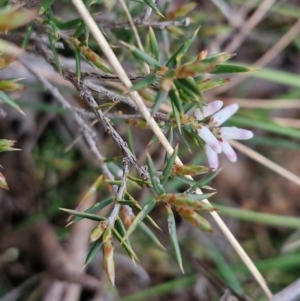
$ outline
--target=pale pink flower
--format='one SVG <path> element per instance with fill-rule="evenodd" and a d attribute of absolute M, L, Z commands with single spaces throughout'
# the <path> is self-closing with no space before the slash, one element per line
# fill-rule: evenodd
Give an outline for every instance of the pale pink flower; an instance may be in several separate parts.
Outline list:
<path fill-rule="evenodd" d="M 206 142 L 205 151 L 208 159 L 208 163 L 211 168 L 217 169 L 219 164 L 218 157 L 218 153 L 223 152 L 231 162 L 235 162 L 237 159 L 237 155 L 227 140 L 232 139 L 246 140 L 252 138 L 253 134 L 251 131 L 234 127 L 218 127 L 236 113 L 239 108 L 237 104 L 231 104 L 221 110 L 223 103 L 222 101 L 216 100 L 203 107 L 202 113 L 198 108 L 194 113 L 195 120 L 202 121 L 197 130 L 198 136 Z"/>

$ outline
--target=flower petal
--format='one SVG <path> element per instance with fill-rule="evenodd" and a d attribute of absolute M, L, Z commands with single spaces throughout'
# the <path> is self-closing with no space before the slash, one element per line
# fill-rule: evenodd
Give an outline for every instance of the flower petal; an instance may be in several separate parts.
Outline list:
<path fill-rule="evenodd" d="M 222 127 L 220 130 L 221 137 L 226 140 L 229 139 L 234 139 L 245 140 L 249 139 L 253 137 L 253 135 L 252 131 L 247 130 L 235 127 Z"/>
<path fill-rule="evenodd" d="M 202 120 L 208 116 L 209 116 L 215 113 L 221 109 L 223 105 L 223 102 L 220 100 L 215 100 L 205 106 L 203 106 L 203 114 L 200 109 L 195 110 L 194 115 L 194 117 L 198 120 Z"/>
<path fill-rule="evenodd" d="M 200 126 L 197 130 L 197 132 L 200 138 L 201 138 L 217 153 L 221 153 L 222 150 L 221 149 L 220 143 L 217 139 L 206 126 L 202 125 L 200 125 Z"/>
<path fill-rule="evenodd" d="M 204 119 L 205 118 L 203 113 L 202 113 L 200 109 L 196 109 L 193 114 L 196 120 L 200 121 Z"/>
<path fill-rule="evenodd" d="M 220 142 L 221 147 L 223 152 L 226 156 L 231 162 L 236 162 L 237 160 L 237 156 L 234 150 L 231 146 L 227 141 L 222 141 L 224 142 Z"/>
<path fill-rule="evenodd" d="M 234 114 L 235 114 L 238 109 L 239 108 L 237 104 L 232 104 L 224 108 L 212 116 L 210 120 L 210 124 L 211 124 L 214 126 L 218 126 L 220 125 L 228 119 Z"/>
<path fill-rule="evenodd" d="M 207 158 L 209 167 L 215 170 L 218 168 L 219 163 L 218 158 L 218 154 L 214 151 L 213 151 L 211 147 L 207 145 L 205 145 L 205 151 Z"/>
<path fill-rule="evenodd" d="M 221 109 L 223 105 L 223 102 L 220 100 L 216 100 L 209 103 L 205 106 L 203 106 L 204 116 L 206 117 L 211 115 L 215 113 Z"/>

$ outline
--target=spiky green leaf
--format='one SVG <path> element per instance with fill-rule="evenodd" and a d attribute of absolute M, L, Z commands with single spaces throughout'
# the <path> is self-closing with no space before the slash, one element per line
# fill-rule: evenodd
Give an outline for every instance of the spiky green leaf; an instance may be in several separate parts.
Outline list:
<path fill-rule="evenodd" d="M 84 212 L 81 212 L 74 210 L 63 208 L 59 208 L 59 209 L 77 217 L 78 217 L 82 218 L 80 220 L 84 218 L 97 221 L 102 221 L 107 219 L 105 217 L 93 214 Z M 74 223 L 73 221 L 70 223 Z"/>
<path fill-rule="evenodd" d="M 166 64 L 166 65 L 168 68 L 172 68 L 176 66 L 186 52 L 190 47 L 194 41 L 197 35 L 200 28 L 199 26 L 194 32 L 184 43 L 171 57 Z"/>
<path fill-rule="evenodd" d="M 173 10 L 167 14 L 167 18 L 168 20 L 172 20 L 184 17 L 185 16 L 195 8 L 198 4 L 199 3 L 193 2 L 189 2 L 187 3 L 182 5 L 178 7 L 176 6 L 175 10 Z"/>
<path fill-rule="evenodd" d="M 150 50 L 152 55 L 158 62 L 159 60 L 159 50 L 157 40 L 153 29 L 150 25 L 149 30 L 149 34 Z"/>
<path fill-rule="evenodd" d="M 130 245 L 126 242 L 128 237 L 125 237 L 120 234 L 114 227 L 112 230 L 112 232 L 115 237 L 122 245 L 127 252 L 130 257 L 135 260 L 139 261 L 137 256 Z"/>
<path fill-rule="evenodd" d="M 169 96 L 171 101 L 176 107 L 181 117 L 183 114 L 182 102 L 179 96 L 179 94 L 175 86 L 174 88 L 170 89 L 169 94 Z"/>
<path fill-rule="evenodd" d="M 184 207 L 184 206 L 177 209 L 178 213 L 183 216 L 183 218 L 195 227 L 198 228 L 203 231 L 211 233 L 213 232 L 213 230 L 209 222 L 201 216 L 198 214 L 192 209 L 188 207 Z"/>
<path fill-rule="evenodd" d="M 7 190 L 9 189 L 6 181 L 4 176 L 0 171 L 0 188 L 2 188 Z"/>
<path fill-rule="evenodd" d="M 125 236 L 123 237 L 122 242 L 123 243 L 134 231 L 137 227 L 145 218 L 151 211 L 155 205 L 156 203 L 157 202 L 153 199 L 146 204 L 134 219 L 132 223 L 129 228 L 128 228 Z"/>
<path fill-rule="evenodd" d="M 181 131 L 177 128 L 175 128 L 175 130 L 180 139 L 184 144 L 189 152 L 192 153 L 192 151 L 190 147 L 190 143 L 187 140 L 185 136 L 184 136 L 182 131 Z"/>
<path fill-rule="evenodd" d="M 165 250 L 165 248 L 158 239 L 156 235 L 142 222 L 138 225 L 139 230 L 151 241 L 157 246 L 162 249 Z"/>
<path fill-rule="evenodd" d="M 35 26 L 35 22 L 33 20 L 29 25 L 29 27 L 28 25 L 26 31 L 22 44 L 22 49 L 26 49 L 27 46 L 30 40 L 30 38 Z"/>
<path fill-rule="evenodd" d="M 132 205 L 138 210 L 139 213 L 142 209 L 142 208 L 138 202 L 127 192 L 125 192 L 126 197 L 130 199 L 129 200 L 133 203 L 129 204 Z M 160 230 L 161 230 L 161 229 L 153 219 L 148 215 L 146 216 L 146 220 L 147 220 L 156 228 Z"/>
<path fill-rule="evenodd" d="M 178 265 L 183 273 L 184 273 L 181 254 L 178 239 L 176 225 L 175 218 L 171 208 L 171 206 L 167 205 L 166 207 L 167 211 L 168 229 L 170 238 L 175 254 Z"/>
<path fill-rule="evenodd" d="M 209 56 L 205 58 L 202 60 L 201 61 L 206 63 L 213 64 L 220 64 L 225 61 L 228 60 L 234 56 L 235 56 L 235 54 L 231 54 L 224 52 L 220 53 L 218 53 L 214 55 Z"/>
<path fill-rule="evenodd" d="M 227 78 L 211 78 L 213 79 L 208 78 L 203 80 L 202 80 L 198 83 L 197 84 L 200 90 L 203 91 L 204 91 L 216 88 L 221 86 L 229 82 L 231 80 Z"/>
<path fill-rule="evenodd" d="M 54 2 L 54 0 L 43 0 L 41 7 L 39 11 L 39 14 L 42 14 L 49 9 Z"/>
<path fill-rule="evenodd" d="M 193 184 L 192 185 L 188 190 L 187 193 L 193 193 L 199 186 L 200 188 L 204 187 L 216 177 L 220 170 L 217 171 L 212 173 L 206 177 L 197 182 Z"/>
<path fill-rule="evenodd" d="M 163 186 L 167 181 L 168 179 L 171 174 L 172 169 L 174 165 L 178 152 L 178 145 L 177 145 L 174 150 L 173 154 L 169 157 L 168 161 L 167 161 L 163 170 L 162 176 L 161 183 Z"/>
<path fill-rule="evenodd" d="M 4 80 L 0 79 L 0 91 L 9 92 L 19 92 L 25 90 L 25 86 L 24 85 L 17 82 L 19 80 Z"/>
<path fill-rule="evenodd" d="M 227 64 L 223 64 L 221 65 L 215 66 L 215 68 L 210 71 L 208 71 L 208 73 L 215 74 L 221 74 L 238 73 L 251 72 L 256 71 L 256 70 L 250 67 L 239 65 Z"/>
<path fill-rule="evenodd" d="M 153 66 L 157 68 L 160 68 L 160 64 L 157 60 L 139 49 L 133 45 L 128 44 L 122 41 L 120 43 L 125 46 L 138 58 L 144 62 L 146 62 L 148 65 Z"/>
<path fill-rule="evenodd" d="M 159 10 L 155 3 L 151 0 L 142 0 L 150 7 L 161 17 L 165 19 L 165 18 L 161 12 Z"/>
<path fill-rule="evenodd" d="M 57 52 L 54 44 L 55 40 L 53 36 L 49 32 L 48 36 L 50 48 L 53 54 L 55 63 L 56 65 L 56 67 L 59 73 L 62 75 L 62 69 L 58 54 Z"/>
<path fill-rule="evenodd" d="M 177 128 L 177 129 L 181 134 L 181 115 L 178 110 L 177 107 L 173 101 L 171 102 L 172 108 L 172 114 L 175 120 Z"/>
<path fill-rule="evenodd" d="M 147 163 L 150 176 L 151 182 L 155 191 L 158 195 L 162 195 L 166 192 L 161 184 L 152 160 L 149 154 L 147 154 Z"/>
<path fill-rule="evenodd" d="M 177 175 L 190 175 L 192 176 L 207 173 L 212 171 L 212 169 L 206 166 L 202 166 L 185 164 L 186 165 L 178 166 L 174 166 L 172 170 L 171 169 L 171 174 L 172 176 Z"/>
<path fill-rule="evenodd" d="M 1 152 L 10 151 L 16 151 L 21 149 L 17 149 L 12 147 L 15 143 L 16 141 L 14 140 L 0 139 L 0 154 Z"/>
<path fill-rule="evenodd" d="M 11 30 L 13 30 L 21 26 L 23 26 L 31 21 L 35 18 L 37 14 L 37 9 L 17 10 L 18 6 L 9 6 L 11 7 L 7 7 L 0 9 L 0 32 L 2 32 L 6 33 Z"/>
<path fill-rule="evenodd" d="M 161 195 L 161 200 L 172 206 L 179 207 L 185 206 L 189 208 L 191 208 L 195 210 L 208 211 L 214 211 L 215 209 L 214 207 L 207 203 L 202 201 L 212 196 L 215 193 L 194 194 L 173 193 L 169 193 L 162 196 Z"/>
<path fill-rule="evenodd" d="M 100 239 L 99 239 L 95 241 L 88 254 L 85 261 L 85 266 L 86 266 L 93 260 L 96 255 L 100 250 L 103 244 L 102 240 Z"/>
<path fill-rule="evenodd" d="M 147 75 L 146 77 L 136 82 L 130 89 L 130 91 L 134 91 L 139 90 L 145 88 L 154 83 L 157 79 L 157 75 L 152 73 L 152 74 Z"/>
<path fill-rule="evenodd" d="M 21 114 L 25 115 L 25 114 L 21 109 L 19 105 L 7 94 L 2 91 L 0 91 L 0 103 L 1 101 L 1 100 L 5 103 L 12 107 L 21 113 Z"/>
<path fill-rule="evenodd" d="M 158 110 L 160 106 L 164 101 L 166 98 L 168 94 L 168 92 L 161 90 L 157 93 L 157 94 L 154 105 L 152 108 L 152 115 L 154 115 Z"/>

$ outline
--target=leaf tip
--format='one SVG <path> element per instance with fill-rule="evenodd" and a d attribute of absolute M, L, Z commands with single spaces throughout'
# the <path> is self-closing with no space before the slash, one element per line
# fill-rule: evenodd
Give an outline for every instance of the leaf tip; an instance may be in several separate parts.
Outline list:
<path fill-rule="evenodd" d="M 181 263 L 179 266 L 179 267 L 183 275 L 184 274 L 185 274 L 184 268 L 183 267 Z"/>

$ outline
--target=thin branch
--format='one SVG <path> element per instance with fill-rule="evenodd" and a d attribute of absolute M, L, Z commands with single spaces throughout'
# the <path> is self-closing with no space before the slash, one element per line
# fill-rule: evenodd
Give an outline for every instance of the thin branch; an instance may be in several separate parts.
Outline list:
<path fill-rule="evenodd" d="M 124 195 L 127 185 L 126 187 L 127 181 L 127 177 L 129 173 L 129 160 L 125 155 L 123 158 L 122 164 L 123 162 L 123 171 L 122 182 L 118 189 L 116 196 L 116 202 L 113 211 L 112 211 L 108 220 L 108 227 L 109 227 L 113 226 L 116 219 L 119 213 L 120 207 L 121 206 L 119 202 L 118 204 L 119 201 L 123 200 Z"/>
<path fill-rule="evenodd" d="M 103 112 L 98 107 L 98 105 L 87 86 L 85 84 L 85 80 L 78 82 L 78 81 L 75 73 L 68 69 L 63 66 L 62 65 L 62 69 L 64 78 L 69 80 L 75 86 L 78 91 L 81 98 L 86 101 L 86 102 L 94 112 L 97 118 L 101 123 L 107 133 L 109 134 L 119 147 L 125 156 L 127 156 L 131 163 L 139 173 L 140 177 L 147 182 L 150 183 L 150 177 L 148 171 L 146 167 L 139 164 L 136 158 L 132 153 L 129 148 L 127 144 L 118 133 L 111 124 L 109 118 L 105 116 Z M 92 151 L 98 160 L 103 164 L 103 158 L 96 146 L 95 142 L 91 136 L 85 136 L 90 146 Z M 39 44 L 35 46 L 42 54 L 47 61 L 49 63 L 55 67 L 55 63 L 49 52 L 45 49 L 45 45 Z M 51 94 L 53 90 L 56 93 L 61 95 L 61 100 L 65 100 L 64 105 L 72 110 L 72 106 L 66 101 L 60 93 L 56 87 L 54 87 L 42 77 L 40 77 L 46 83 L 48 83 L 47 90 L 49 87 Z M 75 119 L 83 120 L 78 112 L 74 111 L 74 114 L 78 115 Z M 156 194 L 153 189 L 149 183 L 148 187 L 152 193 Z M 158 114 L 159 118 L 164 118 L 164 114 Z M 27 63 L 27 68 L 30 67 Z M 33 74 L 38 75 L 37 72 Z M 102 166 L 106 166 L 105 164 Z"/>
<path fill-rule="evenodd" d="M 52 85 L 52 84 L 33 69 L 31 67 L 26 61 L 19 57 L 18 59 L 28 70 L 32 74 L 37 77 L 37 78 L 43 85 L 46 90 L 50 93 L 62 104 L 64 108 L 66 108 L 72 112 L 74 119 L 78 125 L 81 129 L 83 135 L 90 149 L 93 154 L 101 164 L 102 170 L 108 179 L 114 180 L 114 177 L 104 162 L 104 159 L 97 147 L 95 141 L 96 135 L 86 123 L 84 119 L 80 116 L 81 112 L 79 112 L 71 106 L 67 100 L 63 96 L 56 87 Z M 114 189 L 117 189 L 117 186 L 113 186 Z"/>
<path fill-rule="evenodd" d="M 298 280 L 292 283 L 292 284 L 285 288 L 281 291 L 273 296 L 269 301 L 295 301 L 300 300 L 300 279 L 298 279 Z"/>
<path fill-rule="evenodd" d="M 139 22 L 135 21 L 135 26 L 138 27 L 147 27 L 151 26 L 153 28 L 157 28 L 162 29 L 173 26 L 183 26 L 185 27 L 189 25 L 190 23 L 190 19 L 188 18 L 186 18 L 182 20 L 168 21 L 158 22 L 152 21 L 154 22 Z M 105 23 L 100 25 L 104 28 L 112 28 L 110 29 L 119 28 L 123 28 L 127 29 L 130 28 L 130 23 L 128 22 L 122 22 L 118 23 Z"/>
<path fill-rule="evenodd" d="M 152 12 L 152 8 L 150 6 L 146 5 L 146 7 L 143 13 L 137 18 L 136 17 L 135 23 L 139 24 L 140 23 L 144 23 L 150 16 Z M 156 1 L 157 0 L 152 0 L 155 5 Z"/>
<path fill-rule="evenodd" d="M 77 88 L 79 92 L 81 98 L 85 100 L 90 107 L 92 108 L 96 115 L 96 116 L 104 127 L 107 134 L 109 134 L 119 147 L 122 150 L 123 154 L 127 156 L 131 163 L 136 169 L 139 173 L 142 179 L 145 179 L 145 176 L 149 174 L 146 168 L 138 163 L 137 160 L 128 147 L 127 143 L 125 142 L 111 124 L 110 121 L 98 107 L 98 105 L 89 91 L 89 90 L 82 85 L 77 84 Z M 74 78 L 66 77 L 74 83 Z"/>
<path fill-rule="evenodd" d="M 122 7 L 125 12 L 128 19 L 138 45 L 139 49 L 144 52 L 144 49 L 142 44 L 138 33 L 134 22 L 129 11 L 127 6 L 124 0 L 119 0 L 119 3 L 120 1 Z M 150 69 L 147 63 L 145 61 L 144 63 L 147 75 L 148 74 L 150 73 Z"/>
<path fill-rule="evenodd" d="M 93 78 L 97 79 L 102 82 L 116 82 L 120 83 L 120 80 L 118 76 L 110 74 L 106 74 L 104 75 L 99 73 L 91 72 L 82 72 L 81 74 L 82 78 Z M 142 75 L 130 74 L 128 76 L 131 81 L 135 83 L 137 81 L 142 79 L 146 77 L 146 75 Z M 158 80 L 157 82 L 152 83 L 151 86 L 156 89 L 159 89 L 160 85 Z"/>
<path fill-rule="evenodd" d="M 107 41 L 90 14 L 81 0 L 71 0 L 79 13 L 87 25 L 98 44 L 110 62 L 116 73 L 120 78 L 127 89 L 131 88 L 132 84 L 125 71 L 118 60 Z M 251 260 L 220 217 L 217 212 L 212 212 L 211 214 L 223 232 L 251 272 L 267 296 L 271 297 L 272 295 L 264 279 Z M 133 100 L 134 100 L 140 111 L 163 146 L 169 154 L 173 154 L 174 150 L 149 112 L 142 99 L 136 91 L 130 93 Z M 175 161 L 176 165 L 182 166 L 183 164 L 178 156 Z M 202 194 L 202 192 L 199 188 L 196 192 L 198 194 Z M 203 201 L 209 203 L 208 199 Z"/>
<path fill-rule="evenodd" d="M 115 103 L 122 102 L 132 107 L 136 110 L 138 109 L 136 105 L 132 100 L 131 98 L 125 96 L 119 95 L 99 85 L 94 84 L 89 81 L 84 81 L 84 83 L 91 91 L 96 92 L 99 96 L 101 98 L 106 98 Z"/>
<path fill-rule="evenodd" d="M 104 162 L 104 158 L 103 157 L 96 146 L 95 138 L 95 134 L 87 125 L 80 115 L 81 113 L 74 109 L 62 95 L 56 87 L 55 87 L 31 68 L 29 64 L 26 63 L 26 61 L 18 58 L 29 71 L 31 73 L 38 78 L 43 85 L 45 89 L 49 91 L 54 97 L 60 101 L 63 106 L 72 112 L 75 120 L 79 126 L 82 130 L 82 133 L 93 154 L 99 161 L 101 165 L 103 173 L 109 180 L 114 180 L 114 177 Z M 126 189 L 127 177 L 129 173 L 129 158 L 125 155 L 123 159 L 123 172 L 122 183 L 118 188 L 114 184 L 113 189 L 116 196 L 116 201 L 113 209 L 109 217 L 108 222 L 108 226 L 113 226 L 114 223 L 119 213 L 120 207 L 119 200 L 122 200 Z"/>

